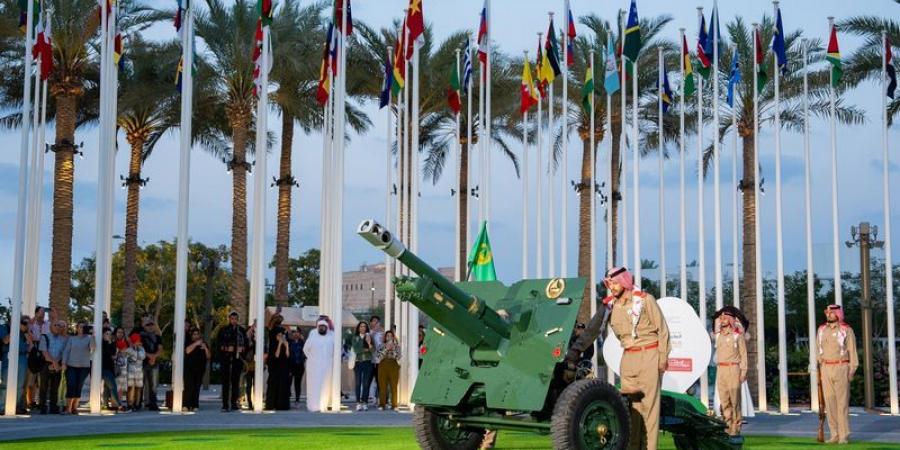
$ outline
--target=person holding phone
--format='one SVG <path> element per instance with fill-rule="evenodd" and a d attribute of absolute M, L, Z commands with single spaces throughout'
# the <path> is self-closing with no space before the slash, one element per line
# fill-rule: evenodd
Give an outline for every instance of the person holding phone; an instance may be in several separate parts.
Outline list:
<path fill-rule="evenodd" d="M 351 346 L 355 354 L 355 364 L 353 368 L 355 377 L 355 393 L 357 405 L 355 411 L 367 411 L 369 406 L 367 406 L 374 369 L 373 362 L 373 355 L 375 348 L 367 321 L 360 321 L 357 326 L 351 340 Z"/>

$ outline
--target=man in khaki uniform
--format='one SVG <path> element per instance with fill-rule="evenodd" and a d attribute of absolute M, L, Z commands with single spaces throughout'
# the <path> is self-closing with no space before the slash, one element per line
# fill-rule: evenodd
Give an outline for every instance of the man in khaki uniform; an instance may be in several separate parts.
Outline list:
<path fill-rule="evenodd" d="M 717 369 L 716 376 L 716 387 L 719 397 L 721 414 L 728 427 L 727 431 L 729 435 L 735 436 L 741 433 L 742 420 L 741 403 L 741 388 L 746 376 L 748 367 L 746 345 L 741 322 L 737 319 L 731 311 L 722 309 L 717 314 L 715 341 Z"/>
<path fill-rule="evenodd" d="M 660 387 L 662 375 L 667 368 L 669 349 L 669 332 L 664 318 L 653 296 L 634 289 L 633 277 L 624 267 L 609 269 L 603 282 L 611 294 L 604 302 L 611 310 L 609 325 L 622 345 L 624 351 L 620 366 L 621 392 L 632 397 L 631 408 L 631 434 L 628 448 L 656 450 L 658 441 L 660 406 Z"/>
<path fill-rule="evenodd" d="M 855 335 L 852 329 L 844 320 L 844 314 L 840 305 L 830 305 L 825 309 L 826 323 L 819 327 L 817 334 L 818 353 L 817 359 L 821 373 L 822 386 L 824 397 L 826 415 L 831 437 L 828 442 L 846 444 L 850 436 L 849 415 L 849 395 L 850 383 L 858 366 L 858 362 Z"/>

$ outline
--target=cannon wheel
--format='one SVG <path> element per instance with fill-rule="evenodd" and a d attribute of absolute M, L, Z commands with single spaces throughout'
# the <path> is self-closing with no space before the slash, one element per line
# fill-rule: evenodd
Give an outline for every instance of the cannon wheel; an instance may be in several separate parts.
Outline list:
<path fill-rule="evenodd" d="M 628 444 L 630 417 L 626 404 L 617 390 L 611 385 L 600 379 L 590 379 L 575 381 L 565 389 L 555 404 L 551 424 L 551 431 L 554 449 L 561 450 L 565 449 L 584 450 L 592 449 L 617 450 L 624 450 Z"/>
<path fill-rule="evenodd" d="M 474 430 L 470 428 L 459 428 L 455 426 L 445 417 L 435 413 L 421 405 L 415 405 L 413 423 L 417 441 L 422 450 L 478 450 L 484 436 L 484 430 Z"/>

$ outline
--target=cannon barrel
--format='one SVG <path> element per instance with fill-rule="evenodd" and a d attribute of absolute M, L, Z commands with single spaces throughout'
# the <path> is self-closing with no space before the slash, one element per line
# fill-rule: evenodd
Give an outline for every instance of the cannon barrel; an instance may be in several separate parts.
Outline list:
<path fill-rule="evenodd" d="M 397 260 L 421 277 L 415 284 L 420 296 L 410 301 L 432 319 L 472 348 L 482 347 L 496 349 L 504 339 L 508 339 L 510 334 L 509 325 L 492 309 L 486 305 L 484 301 L 462 290 L 436 270 L 410 251 L 385 227 L 370 219 L 364 221 L 359 225 L 357 233 L 371 244 Z"/>

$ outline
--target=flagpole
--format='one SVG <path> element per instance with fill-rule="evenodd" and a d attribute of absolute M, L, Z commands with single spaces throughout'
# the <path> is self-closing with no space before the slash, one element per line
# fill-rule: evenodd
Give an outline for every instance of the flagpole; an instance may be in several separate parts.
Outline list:
<path fill-rule="evenodd" d="M 595 100 L 594 88 L 592 88 L 590 94 L 590 130 L 589 128 L 591 166 L 589 187 L 583 191 L 583 195 L 589 195 L 591 211 L 590 214 L 590 274 L 589 278 L 590 308 L 591 318 L 596 315 L 597 307 L 596 270 L 596 195 L 595 191 L 596 181 L 596 155 Z M 589 60 L 591 76 L 591 83 L 595 82 L 595 71 L 594 60 L 595 52 L 592 47 L 589 54 Z M 592 367 L 597 368 L 598 356 L 596 350 L 592 357 Z M 568 105 L 565 101 L 564 104 Z"/>
<path fill-rule="evenodd" d="M 13 273 L 13 294 L 11 299 L 10 324 L 17 324 L 21 320 L 23 297 L 23 271 L 25 260 L 25 251 L 28 188 L 28 160 L 30 124 L 29 117 L 31 106 L 31 85 L 34 8 L 34 2 L 28 0 L 26 14 L 26 30 L 23 98 L 18 177 L 16 221 Z M 5 403 L 5 416 L 14 416 L 17 402 L 18 389 L 7 389 Z M 8 358 L 9 362 L 8 376 L 6 382 L 12 386 L 17 386 L 18 364 L 18 358 Z M 18 342 L 20 330 L 18 326 L 10 326 L 10 342 Z"/>
<path fill-rule="evenodd" d="M 550 138 L 548 158 L 548 168 L 549 178 L 548 189 L 549 193 L 548 210 L 548 223 L 549 237 L 548 241 L 549 267 L 549 277 L 555 277 L 560 275 L 556 268 L 555 224 L 556 218 L 556 214 L 555 210 L 557 171 L 552 170 L 554 150 L 553 142 L 554 120 L 554 91 L 553 87 L 554 83 L 550 81 L 549 86 L 548 115 L 548 121 L 547 125 Z M 548 15 L 552 24 L 554 14 L 551 10 Z M 550 37 L 548 31 L 548 43 Z"/>
<path fill-rule="evenodd" d="M 642 280 L 640 226 L 640 189 L 639 184 L 640 156 L 638 126 L 638 88 L 637 79 L 639 58 L 635 58 L 633 62 L 632 91 L 632 145 L 633 151 L 632 180 L 632 187 L 634 198 L 633 212 L 634 252 L 634 264 L 633 269 L 634 275 L 635 287 L 639 289 L 642 285 Z"/>
<path fill-rule="evenodd" d="M 562 94 L 563 98 L 561 112 L 562 126 L 561 130 L 562 136 L 562 162 L 560 178 L 561 202 L 560 251 L 560 276 L 564 277 L 568 275 L 567 253 L 568 241 L 567 237 L 568 219 L 568 194 L 567 187 L 568 165 L 568 71 L 568 22 L 570 5 L 568 0 L 564 0 L 564 10 L 566 27 L 562 35 L 562 62 L 561 66 L 563 78 L 562 85 Z M 591 195 L 593 195 L 593 186 L 590 187 Z"/>
<path fill-rule="evenodd" d="M 892 250 L 891 243 L 891 226 L 890 215 L 891 207 L 889 166 L 890 162 L 887 117 L 886 92 L 887 88 L 886 55 L 882 53 L 881 57 L 882 65 L 882 91 L 881 95 L 882 103 L 881 111 L 882 127 L 883 166 L 884 234 L 886 289 L 886 308 L 889 370 L 889 383 L 890 409 L 891 415 L 900 415 L 900 407 L 898 407 L 897 378 L 896 336 L 894 321 L 893 280 Z M 888 43 L 887 33 L 882 31 L 883 52 L 892 51 Z"/>
<path fill-rule="evenodd" d="M 528 193 L 529 189 L 528 176 L 528 152 L 529 148 L 528 139 L 528 109 L 523 112 L 523 124 L 522 128 L 523 132 L 523 165 L 522 176 L 523 180 L 522 187 L 522 275 L 523 279 L 528 278 L 528 248 L 529 244 L 528 237 Z M 523 53 L 523 65 L 526 65 L 528 61 L 528 52 L 526 49 Z M 528 95 L 531 96 L 531 86 L 527 86 Z"/>
<path fill-rule="evenodd" d="M 420 45 L 416 42 L 412 42 L 413 46 L 412 112 L 411 129 L 412 140 L 411 145 L 411 172 L 410 176 L 412 189 L 411 198 L 411 208 L 412 218 L 410 222 L 411 228 L 411 249 L 414 253 L 419 251 L 418 218 L 419 196 L 419 160 L 418 156 L 420 141 L 420 104 L 419 99 L 420 89 Z M 411 396 L 415 386 L 418 373 L 418 329 L 419 323 L 418 308 L 412 305 L 408 305 L 408 325 L 407 338 L 409 342 L 409 360 L 407 366 L 409 381 L 409 406 L 413 406 Z M 487 107 L 490 108 L 490 88 L 488 83 L 487 92 Z"/>
<path fill-rule="evenodd" d="M 832 239 L 834 282 L 834 296 L 836 304 L 842 305 L 842 288 L 840 262 L 840 252 L 838 190 L 837 165 L 838 164 L 837 151 L 836 108 L 836 104 L 833 72 L 829 70 L 829 115 L 832 165 L 831 170 L 832 185 L 831 188 L 832 224 Z M 834 28 L 834 17 L 829 15 L 828 20 L 830 33 Z"/>
<path fill-rule="evenodd" d="M 682 300 L 687 301 L 688 299 L 687 265 L 686 232 L 686 204 L 685 181 L 685 92 L 684 84 L 685 74 L 684 54 L 680 59 L 680 72 L 682 83 L 679 111 L 679 192 L 680 196 L 679 215 L 679 248 L 680 258 L 679 271 L 680 285 L 679 294 Z M 686 42 L 685 37 L 685 28 L 679 29 L 681 43 Z"/>
<path fill-rule="evenodd" d="M 658 49 L 658 152 L 659 188 L 659 235 L 660 259 L 659 263 L 660 275 L 660 298 L 666 297 L 666 273 L 665 232 L 664 221 L 665 213 L 664 190 L 664 133 L 663 129 L 664 121 L 663 115 L 664 73 L 665 72 L 663 50 L 661 46 Z"/>
<path fill-rule="evenodd" d="M 543 243 L 544 239 L 543 232 L 543 220 L 544 222 L 543 208 L 544 196 L 542 184 L 543 176 L 543 159 L 542 155 L 543 149 L 543 105 L 544 97 L 543 93 L 539 92 L 538 110 L 537 117 L 537 136 L 536 149 L 537 165 L 536 170 L 536 195 L 537 199 L 536 210 L 536 278 L 544 278 L 543 262 Z M 538 32 L 538 42 L 539 48 L 542 41 L 542 33 Z"/>
<path fill-rule="evenodd" d="M 470 77 L 466 87 L 467 91 L 467 119 L 466 123 L 467 129 L 467 151 L 466 160 L 468 169 L 467 174 L 467 188 L 470 191 L 466 193 L 470 200 L 467 202 L 466 227 L 466 235 L 465 260 L 467 262 L 472 244 L 471 232 L 471 194 L 472 166 L 469 162 L 471 159 L 471 154 L 474 147 L 472 127 L 473 120 L 472 109 L 472 98 L 474 81 Z M 467 47 L 467 57 L 471 64 L 474 60 L 472 53 L 471 48 Z M 471 42 L 471 35 L 469 35 L 469 42 Z M 464 265 L 462 261 L 460 265 Z M 465 273 L 464 269 L 461 273 Z"/>
<path fill-rule="evenodd" d="M 628 216 L 629 196 L 627 195 L 628 185 L 628 172 L 627 168 L 628 152 L 628 143 L 626 126 L 627 106 L 627 92 L 628 88 L 624 50 L 625 11 L 620 9 L 619 14 L 620 29 L 624 32 L 620 37 L 621 63 L 620 67 L 621 71 L 620 79 L 621 83 L 621 104 L 620 137 L 621 141 L 620 146 L 620 167 L 613 170 L 620 170 L 621 212 L 622 246 L 622 262 L 621 266 L 628 267 L 630 259 L 629 244 L 629 225 Z"/>
<path fill-rule="evenodd" d="M 719 84 L 718 80 L 719 60 L 718 44 L 719 32 L 719 26 L 717 4 L 714 0 L 713 15 L 711 19 L 715 29 L 710 30 L 710 35 L 713 40 L 713 68 L 712 72 L 713 86 L 713 129 L 715 136 L 713 141 L 714 205 L 714 259 L 715 293 L 715 305 L 717 310 L 722 308 L 724 302 L 723 298 L 722 249 L 721 214 L 720 173 L 720 163 L 719 102 Z"/>
<path fill-rule="evenodd" d="M 39 208 L 42 191 L 43 171 L 43 157 L 44 153 L 40 143 L 39 134 L 41 133 L 39 112 L 41 108 L 37 104 L 41 98 L 42 93 L 40 77 L 43 56 L 39 54 L 35 65 L 34 100 L 35 104 L 32 109 L 31 130 L 31 159 L 28 178 L 27 213 L 26 223 L 29 224 L 26 231 L 24 278 L 22 300 L 22 310 L 28 314 L 34 310 L 36 300 L 39 241 L 40 227 L 40 217 Z M 32 49 L 37 45 L 38 34 Z M 43 22 L 38 27 L 43 30 Z M 23 117 L 23 122 L 27 121 Z"/>
<path fill-rule="evenodd" d="M 391 196 L 392 178 L 392 160 L 391 156 L 393 141 L 392 137 L 393 129 L 391 105 L 392 101 L 392 87 L 389 82 L 392 78 L 386 72 L 385 85 L 387 92 L 386 121 L 385 186 L 385 222 L 390 226 L 392 214 L 392 200 Z M 390 330 L 392 323 L 393 300 L 391 279 L 392 273 L 391 267 L 394 262 L 390 256 L 385 256 L 385 275 L 384 324 L 386 330 Z M 388 44 L 387 53 L 386 65 L 392 65 L 389 70 L 393 71 L 392 62 L 392 56 L 393 50 Z M 459 231 L 459 206 L 457 203 L 457 251 L 456 256 L 458 259 Z"/>
<path fill-rule="evenodd" d="M 399 234 L 400 238 L 403 239 L 402 219 L 405 189 L 403 166 L 404 160 L 403 129 L 405 122 L 403 114 L 404 108 L 402 93 L 404 88 L 400 88 L 397 94 L 396 105 L 397 123 L 395 127 L 396 137 L 397 158 L 396 183 L 393 188 L 396 196 L 395 228 Z M 394 312 L 394 323 L 397 327 L 398 333 L 402 330 L 402 305 L 395 289 L 393 295 Z M 393 269 L 394 276 L 398 276 L 402 275 L 403 266 L 394 262 Z M 398 381 L 398 390 L 402 393 L 403 385 L 403 377 L 401 376 Z M 398 41 L 402 39 L 403 34 L 403 29 L 398 29 L 397 34 Z M 398 45 L 398 52 L 403 51 Z M 401 343 L 401 348 L 403 340 L 398 338 Z"/>
<path fill-rule="evenodd" d="M 698 272 L 699 314 L 707 333 L 709 330 L 707 307 L 706 277 L 705 268 L 705 220 L 704 205 L 705 201 L 704 184 L 704 166 L 703 147 L 704 143 L 703 102 L 703 75 L 697 78 L 698 83 L 697 96 L 697 112 L 698 116 L 697 127 L 697 146 L 698 212 L 697 238 L 698 242 Z M 701 379 L 701 402 L 708 407 L 709 403 L 709 381 L 707 372 L 705 369 Z M 703 19 L 703 7 L 697 7 L 700 24 Z"/>
<path fill-rule="evenodd" d="M 480 229 L 481 225 L 486 219 L 485 198 L 485 159 L 484 155 L 485 137 L 484 107 L 485 83 L 485 65 L 479 62 L 479 91 L 478 114 L 478 120 L 479 126 L 477 130 L 478 140 L 478 193 L 479 197 L 477 229 Z"/>
<path fill-rule="evenodd" d="M 754 96 L 753 114 L 754 140 L 753 144 L 754 178 L 753 188 L 754 192 L 754 208 L 756 213 L 754 218 L 755 250 L 755 299 L 757 318 L 763 318 L 763 294 L 762 275 L 760 215 L 759 199 L 760 195 L 760 171 L 758 142 L 759 132 L 758 78 L 757 41 L 756 37 L 759 32 L 759 24 L 753 24 L 754 30 L 754 68 L 753 72 L 754 82 L 753 90 Z M 756 324 L 757 362 L 757 375 L 758 407 L 760 411 L 765 411 L 767 407 L 765 360 L 764 324 L 763 320 L 755 320 Z M 763 357 L 758 356 L 761 351 Z"/>
<path fill-rule="evenodd" d="M 606 261 L 605 270 L 614 266 L 615 262 L 613 257 L 614 253 L 612 227 L 612 205 L 613 199 L 612 172 L 617 169 L 612 166 L 611 159 L 613 142 L 611 136 L 612 112 L 612 97 L 607 91 L 606 100 L 607 107 L 606 110 L 606 122 L 610 135 L 609 143 L 610 143 L 609 159 L 610 163 L 609 167 L 608 176 L 606 210 Z M 607 30 L 607 43 L 611 42 L 611 31 Z M 606 49 L 606 54 L 611 55 L 610 49 Z M 612 53 L 614 59 L 614 53 Z"/>
<path fill-rule="evenodd" d="M 787 361 L 786 346 L 785 298 L 783 259 L 783 229 L 781 186 L 781 146 L 780 133 L 781 129 L 780 92 L 780 69 L 778 62 L 777 55 L 774 55 L 776 63 L 774 80 L 775 88 L 775 135 L 776 169 L 776 251 L 778 338 L 779 380 L 779 403 L 780 413 L 788 413 Z M 775 15 L 778 16 L 778 1 L 774 1 Z"/>
<path fill-rule="evenodd" d="M 803 78 L 803 141 L 804 175 L 806 254 L 807 269 L 806 274 L 807 292 L 807 321 L 809 337 L 809 366 L 811 407 L 812 411 L 818 411 L 819 406 L 818 401 L 817 376 L 817 343 L 815 337 L 815 295 L 812 240 L 811 185 L 811 167 L 809 133 L 808 82 L 808 44 L 806 39 L 801 39 L 802 54 L 804 71 Z"/>
<path fill-rule="evenodd" d="M 485 180 L 484 191 L 485 213 L 485 221 L 490 223 L 490 212 L 492 189 L 490 188 L 491 178 L 491 151 L 492 147 L 491 100 L 492 95 L 491 76 L 492 58 L 492 27 L 491 0 L 486 0 L 487 29 L 486 44 L 488 48 L 486 59 L 485 114 L 485 130 L 486 134 L 485 147 Z"/>
<path fill-rule="evenodd" d="M 737 119 L 736 94 L 733 94 L 731 111 L 732 119 L 732 137 L 733 141 L 732 170 L 732 291 L 732 302 L 735 307 L 740 307 L 740 283 L 739 260 L 738 254 L 740 237 L 738 233 L 738 203 L 740 198 L 738 192 L 738 178 L 737 174 L 738 168 L 738 136 Z M 739 52 L 736 44 L 732 51 Z"/>
<path fill-rule="evenodd" d="M 453 259 L 454 263 L 455 281 L 461 281 L 462 272 L 462 268 L 459 262 L 459 256 L 461 252 L 460 240 L 462 231 L 460 225 L 461 213 L 460 200 L 464 194 L 461 189 L 462 184 L 461 173 L 461 167 L 462 155 L 461 157 L 460 129 L 461 123 L 460 112 L 456 111 L 455 116 L 454 147 L 456 156 L 455 161 L 457 197 L 454 202 L 456 210 L 455 221 L 454 255 Z M 457 80 L 459 80 L 460 58 L 461 49 L 456 48 L 456 64 L 455 68 L 456 72 Z"/>
<path fill-rule="evenodd" d="M 182 81 L 180 131 L 179 191 L 176 250 L 175 324 L 183 324 L 185 319 L 188 265 L 188 233 L 190 194 L 190 155 L 192 140 L 193 42 L 193 9 L 189 6 L 184 10 L 183 19 L 184 35 L 182 39 Z M 175 342 L 173 352 L 173 396 L 172 411 L 181 412 L 183 397 L 184 345 L 186 337 L 182 326 L 174 326 Z M 259 179 L 266 178 L 261 175 Z"/>

